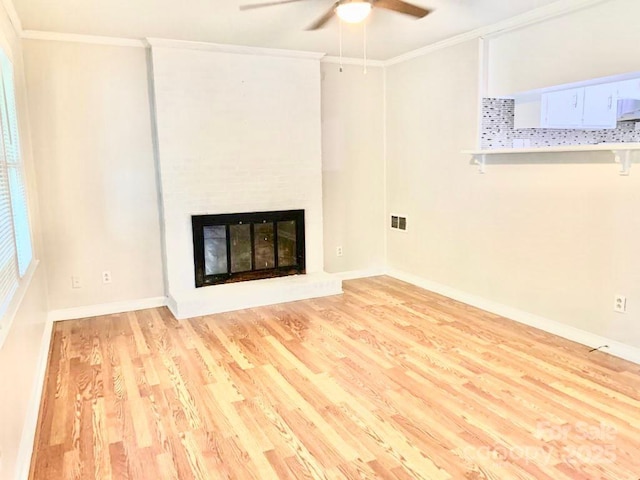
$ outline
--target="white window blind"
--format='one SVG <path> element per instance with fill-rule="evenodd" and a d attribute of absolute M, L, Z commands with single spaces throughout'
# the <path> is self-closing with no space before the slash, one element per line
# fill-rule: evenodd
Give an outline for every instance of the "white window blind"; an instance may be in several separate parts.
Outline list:
<path fill-rule="evenodd" d="M 2 131 L 0 154 L 0 320 L 6 311 L 22 277 L 26 273 L 33 256 L 23 167 L 19 139 L 12 64 L 4 52 L 0 50 L 0 127 Z"/>

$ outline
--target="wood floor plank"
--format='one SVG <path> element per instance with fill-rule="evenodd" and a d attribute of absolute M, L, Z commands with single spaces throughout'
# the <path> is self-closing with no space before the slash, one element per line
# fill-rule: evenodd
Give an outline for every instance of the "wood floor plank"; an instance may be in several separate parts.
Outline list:
<path fill-rule="evenodd" d="M 165 307 L 55 323 L 30 473 L 30 480 L 68 479 L 207 479 L 309 479 L 638 480 L 640 458 L 640 366 L 455 301 L 385 276 L 344 282 L 344 295 L 243 310 L 178 322 Z"/>

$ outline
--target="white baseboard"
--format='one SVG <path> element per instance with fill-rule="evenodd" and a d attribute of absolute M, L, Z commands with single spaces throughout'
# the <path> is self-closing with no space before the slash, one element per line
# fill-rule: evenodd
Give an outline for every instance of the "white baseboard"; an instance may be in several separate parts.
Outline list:
<path fill-rule="evenodd" d="M 639 364 L 640 364 L 640 348 L 635 347 L 574 327 L 496 302 L 484 298 L 476 295 L 470 294 L 436 282 L 431 281 L 415 275 L 395 269 L 389 268 L 386 273 L 390 276 L 428 290 L 470 305 L 556 335 L 592 348 L 596 348 L 605 345 L 609 346 L 601 350 L 615 356 Z"/>
<path fill-rule="evenodd" d="M 24 480 L 28 479 L 33 451 L 38 418 L 42 394 L 44 387 L 45 377 L 48 360 L 49 349 L 53 328 L 53 321 L 47 320 L 44 329 L 37 363 L 35 379 L 32 391 L 27 408 L 25 421 L 23 427 L 17 460 L 17 480 Z"/>
<path fill-rule="evenodd" d="M 386 274 L 386 268 L 382 267 L 376 267 L 372 268 L 359 270 L 354 270 L 343 272 L 337 272 L 332 275 L 334 275 L 342 280 L 349 280 L 384 275 Z"/>
<path fill-rule="evenodd" d="M 57 321 L 75 319 L 99 316 L 158 307 L 164 306 L 168 303 L 166 297 L 150 297 L 152 298 L 139 299 L 102 304 L 76 307 L 66 309 L 52 310 L 48 312 L 48 321 Z"/>

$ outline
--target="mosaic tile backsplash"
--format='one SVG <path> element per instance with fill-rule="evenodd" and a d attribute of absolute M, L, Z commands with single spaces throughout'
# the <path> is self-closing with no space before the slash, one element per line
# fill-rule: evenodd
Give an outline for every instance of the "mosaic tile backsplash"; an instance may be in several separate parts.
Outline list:
<path fill-rule="evenodd" d="M 516 146 L 521 146 L 522 141 L 529 143 L 531 148 L 571 145 L 579 145 L 605 143 L 619 143 L 640 142 L 640 131 L 635 131 L 635 121 L 619 122 L 616 129 L 588 130 L 550 129 L 514 129 L 514 117 L 515 101 L 511 99 L 484 98 L 482 108 L 482 124 L 481 149 L 513 148 L 515 139 Z"/>

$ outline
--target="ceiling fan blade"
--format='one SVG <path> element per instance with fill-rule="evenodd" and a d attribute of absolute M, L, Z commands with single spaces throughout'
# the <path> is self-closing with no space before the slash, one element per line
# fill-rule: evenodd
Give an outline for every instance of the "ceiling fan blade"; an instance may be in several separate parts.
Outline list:
<path fill-rule="evenodd" d="M 391 10 L 419 18 L 424 17 L 433 11 L 408 3 L 401 0 L 376 0 L 373 6 L 386 9 Z"/>
<path fill-rule="evenodd" d="M 335 10 L 335 5 L 333 5 L 326 13 L 315 22 L 306 29 L 309 30 L 314 30 L 318 29 L 322 27 L 334 16 Z"/>
<path fill-rule="evenodd" d="M 247 10 L 278 5 L 298 2 L 304 0 L 278 0 L 280 1 L 275 1 L 263 3 L 243 5 L 240 5 L 239 8 L 241 10 Z"/>

